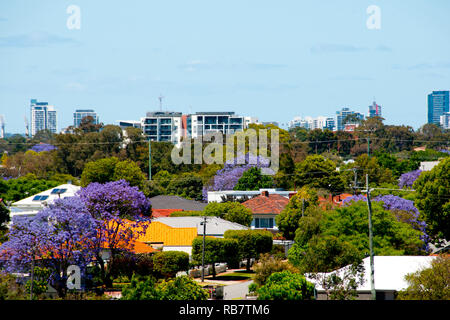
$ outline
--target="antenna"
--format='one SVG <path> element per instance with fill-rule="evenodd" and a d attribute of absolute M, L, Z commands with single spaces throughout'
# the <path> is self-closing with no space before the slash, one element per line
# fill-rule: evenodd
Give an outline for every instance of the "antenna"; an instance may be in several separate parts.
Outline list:
<path fill-rule="evenodd" d="M 160 104 L 160 111 L 162 111 L 162 100 L 164 97 L 164 95 L 163 97 L 161 93 L 159 97 L 158 97 Z"/>

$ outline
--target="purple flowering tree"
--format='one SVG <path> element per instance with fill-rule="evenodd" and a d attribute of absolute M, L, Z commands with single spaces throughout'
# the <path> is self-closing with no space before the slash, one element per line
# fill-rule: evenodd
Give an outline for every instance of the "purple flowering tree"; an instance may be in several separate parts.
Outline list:
<path fill-rule="evenodd" d="M 262 168 L 267 168 L 266 170 L 271 170 L 269 169 L 270 164 L 270 160 L 261 156 L 256 156 L 250 153 L 244 154 L 246 155 L 241 154 L 232 160 L 224 163 L 224 168 L 217 171 L 215 176 L 211 179 L 210 183 L 203 188 L 203 197 L 204 201 L 207 201 L 207 192 L 212 191 L 233 190 L 244 173 L 246 171 L 253 167 Z"/>
<path fill-rule="evenodd" d="M 112 279 L 110 279 L 110 270 L 107 269 L 105 259 L 103 253 L 107 252 L 109 254 L 108 263 L 112 263 L 116 254 L 120 252 L 129 252 L 133 250 L 135 241 L 139 236 L 145 234 L 149 221 L 147 218 L 151 216 L 151 201 L 136 187 L 131 187 L 127 181 L 122 180 L 102 184 L 98 183 L 92 183 L 78 192 L 79 197 L 85 204 L 89 213 L 100 222 L 99 224 L 97 236 L 93 244 L 96 260 L 100 267 L 101 277 L 104 284 L 108 287 L 112 285 Z"/>
<path fill-rule="evenodd" d="M 6 260 L 5 269 L 9 272 L 29 272 L 34 265 L 39 265 L 47 268 L 52 271 L 49 282 L 58 292 L 59 296 L 64 296 L 66 292 L 66 285 L 67 277 L 66 270 L 69 265 L 78 265 L 83 273 L 87 265 L 94 259 L 94 252 L 92 244 L 96 240 L 98 225 L 98 221 L 89 214 L 85 205 L 79 197 L 69 197 L 58 199 L 53 203 L 33 217 L 14 217 L 12 226 L 9 232 L 9 240 L 0 247 L 0 254 L 2 259 Z"/>
<path fill-rule="evenodd" d="M 31 150 L 39 153 L 40 152 L 48 151 L 47 152 L 57 149 L 57 147 L 53 145 L 44 143 L 34 145 L 32 148 L 29 149 Z"/>
<path fill-rule="evenodd" d="M 426 231 L 427 224 L 420 219 L 420 213 L 418 209 L 414 206 L 414 202 L 397 196 L 391 195 L 381 195 L 372 199 L 372 201 L 383 202 L 383 206 L 385 210 L 388 210 L 394 213 L 398 220 L 406 223 L 410 224 L 413 228 L 422 232 L 421 239 L 425 244 L 424 250 L 428 250 L 428 243 L 430 239 Z M 346 206 L 350 205 L 354 202 L 363 201 L 367 201 L 366 197 L 362 195 L 355 195 L 347 198 L 343 200 L 343 205 Z"/>
<path fill-rule="evenodd" d="M 401 188 L 412 188 L 414 181 L 419 177 L 422 172 L 420 169 L 405 173 L 400 176 L 398 186 Z"/>

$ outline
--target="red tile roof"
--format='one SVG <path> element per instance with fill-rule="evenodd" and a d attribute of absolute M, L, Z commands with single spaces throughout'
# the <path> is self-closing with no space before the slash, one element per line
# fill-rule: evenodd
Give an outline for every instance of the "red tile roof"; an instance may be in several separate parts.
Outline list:
<path fill-rule="evenodd" d="M 169 217 L 172 212 L 179 211 L 183 211 L 183 209 L 152 209 L 152 217 L 154 218 L 165 217 Z"/>
<path fill-rule="evenodd" d="M 245 206 L 251 210 L 253 214 L 279 214 L 285 207 L 289 203 L 289 199 L 280 195 L 276 194 L 269 194 L 263 195 L 263 194 L 248 200 L 242 203 Z"/>

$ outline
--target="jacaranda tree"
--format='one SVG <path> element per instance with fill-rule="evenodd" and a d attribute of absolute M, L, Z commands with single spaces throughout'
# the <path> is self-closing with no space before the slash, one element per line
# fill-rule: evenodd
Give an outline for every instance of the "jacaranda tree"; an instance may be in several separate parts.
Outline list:
<path fill-rule="evenodd" d="M 147 217 L 151 217 L 151 201 L 136 187 L 132 187 L 124 180 L 120 180 L 103 184 L 97 183 L 92 183 L 78 192 L 79 197 L 85 204 L 89 213 L 100 222 L 97 235 L 94 245 L 95 249 L 95 257 L 100 267 L 101 277 L 105 285 L 111 285 L 112 281 L 104 259 L 102 253 L 106 250 L 109 254 L 109 262 L 113 263 L 115 255 L 120 252 L 133 250 L 135 240 L 146 232 L 148 225 Z"/>
<path fill-rule="evenodd" d="M 64 296 L 67 290 L 66 285 L 67 277 L 66 270 L 69 265 L 78 265 L 83 272 L 88 263 L 92 262 L 95 254 L 93 243 L 95 244 L 99 221 L 91 216 L 82 200 L 78 197 L 69 197 L 57 200 L 41 211 L 35 217 L 15 217 L 9 233 L 9 240 L 0 247 L 1 258 L 6 260 L 5 267 L 8 272 L 30 272 L 34 265 L 40 265 L 52 271 L 48 282 L 57 290 L 60 296 Z"/>

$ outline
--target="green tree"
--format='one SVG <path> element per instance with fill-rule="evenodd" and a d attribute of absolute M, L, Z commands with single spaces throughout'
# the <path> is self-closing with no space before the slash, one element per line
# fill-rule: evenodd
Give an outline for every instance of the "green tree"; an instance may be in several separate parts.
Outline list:
<path fill-rule="evenodd" d="M 320 188 L 329 190 L 333 192 L 340 192 L 345 189 L 343 180 L 336 170 L 336 166 L 333 161 L 326 159 L 320 155 L 312 155 L 314 156 L 309 156 L 303 161 L 296 164 L 294 180 L 297 187 L 301 187 L 306 185 L 313 188 Z"/>
<path fill-rule="evenodd" d="M 211 202 L 206 206 L 203 211 L 205 216 L 214 216 L 233 222 L 246 226 L 250 226 L 253 219 L 253 215 L 250 209 L 246 208 L 245 206 L 240 203 L 236 202 L 225 202 L 219 203 L 215 202 Z"/>
<path fill-rule="evenodd" d="M 267 175 L 263 175 L 260 168 L 253 167 L 246 171 L 245 171 L 234 188 L 234 190 L 258 190 L 262 188 L 272 188 L 274 183 L 272 177 Z"/>
<path fill-rule="evenodd" d="M 104 183 L 112 181 L 117 181 L 123 179 L 127 181 L 132 186 L 138 186 L 139 188 L 143 188 L 144 181 L 146 178 L 136 163 L 130 160 L 119 161 L 118 157 L 111 157 L 89 162 L 86 164 L 81 177 L 81 185 L 84 187 L 93 182 Z"/>
<path fill-rule="evenodd" d="M 129 182 L 131 186 L 136 186 L 142 189 L 143 187 L 144 180 L 146 180 L 146 176 L 142 172 L 138 165 L 134 162 L 130 160 L 126 160 L 118 162 L 115 166 L 113 177 L 113 181 L 117 181 L 123 179 Z"/>
<path fill-rule="evenodd" d="M 398 293 L 397 299 L 402 300 L 450 300 L 450 258 L 447 254 L 442 256 L 439 256 L 431 262 L 431 267 L 420 270 L 406 275 L 405 279 L 408 283 L 408 287 Z"/>
<path fill-rule="evenodd" d="M 251 259 L 255 259 L 259 257 L 260 254 L 269 252 L 272 250 L 273 242 L 273 236 L 271 232 L 263 230 L 227 230 L 224 234 L 224 239 L 235 239 L 239 246 L 239 257 L 247 260 L 246 267 L 247 271 L 250 271 L 250 265 Z"/>
<path fill-rule="evenodd" d="M 367 211 L 367 204 L 363 201 L 359 201 L 351 205 L 320 213 L 311 211 L 312 218 L 302 218 L 296 232 L 295 243 L 289 251 L 289 260 L 303 272 L 328 272 L 352 263 L 365 256 L 369 253 Z M 372 206 L 373 243 L 374 255 L 411 255 L 424 254 L 424 243 L 419 230 L 415 230 L 412 225 L 398 220 L 394 213 L 384 209 L 382 203 L 373 201 Z"/>
<path fill-rule="evenodd" d="M 158 252 L 154 254 L 153 259 L 153 267 L 156 272 L 160 273 L 163 277 L 168 278 L 175 277 L 179 271 L 187 271 L 189 268 L 189 254 L 185 252 L 177 251 L 167 251 L 163 252 Z"/>
<path fill-rule="evenodd" d="M 257 288 L 265 284 L 269 276 L 274 273 L 283 271 L 288 270 L 293 273 L 297 273 L 300 271 L 288 262 L 284 261 L 280 257 L 275 257 L 268 253 L 259 255 L 261 256 L 255 264 L 254 264 L 252 269 L 255 273 L 253 277 L 254 282 Z"/>
<path fill-rule="evenodd" d="M 428 226 L 429 235 L 435 238 L 436 240 L 441 238 L 450 239 L 450 158 L 447 158 L 442 161 L 430 171 L 422 173 L 416 181 L 414 182 L 413 187 L 416 191 L 417 196 L 416 197 L 415 204 L 422 214 Z"/>
<path fill-rule="evenodd" d="M 303 275 L 285 270 L 285 271 L 274 273 L 268 278 L 266 284 L 257 289 L 258 300 L 314 300 L 314 285 L 306 280 Z"/>
<path fill-rule="evenodd" d="M 204 260 L 205 264 L 212 264 L 213 279 L 216 275 L 215 267 L 215 263 L 226 262 L 232 265 L 236 263 L 236 254 L 239 250 L 239 245 L 235 239 L 225 239 L 221 238 L 205 237 L 205 247 L 204 254 L 205 252 Z M 198 237 L 193 240 L 192 247 L 192 258 L 193 264 L 201 265 L 202 261 L 203 249 L 203 237 Z"/>
<path fill-rule="evenodd" d="M 197 200 L 201 200 L 202 198 L 203 183 L 201 178 L 198 175 L 189 173 L 184 173 L 179 176 L 176 176 L 169 184 L 167 188 L 167 193 L 191 199 Z"/>
<path fill-rule="evenodd" d="M 86 164 L 81 176 L 81 186 L 85 187 L 92 182 L 104 183 L 108 182 L 113 181 L 114 171 L 116 166 L 119 161 L 117 157 L 108 158 L 100 159 L 96 161 L 89 162 Z"/>
<path fill-rule="evenodd" d="M 288 204 L 279 215 L 276 216 L 276 224 L 282 233 L 285 238 L 290 240 L 294 239 L 295 235 L 295 231 L 297 230 L 299 222 L 305 211 L 310 207 L 317 205 L 318 201 L 318 196 L 316 191 L 308 186 L 304 186 L 290 199 Z"/>

